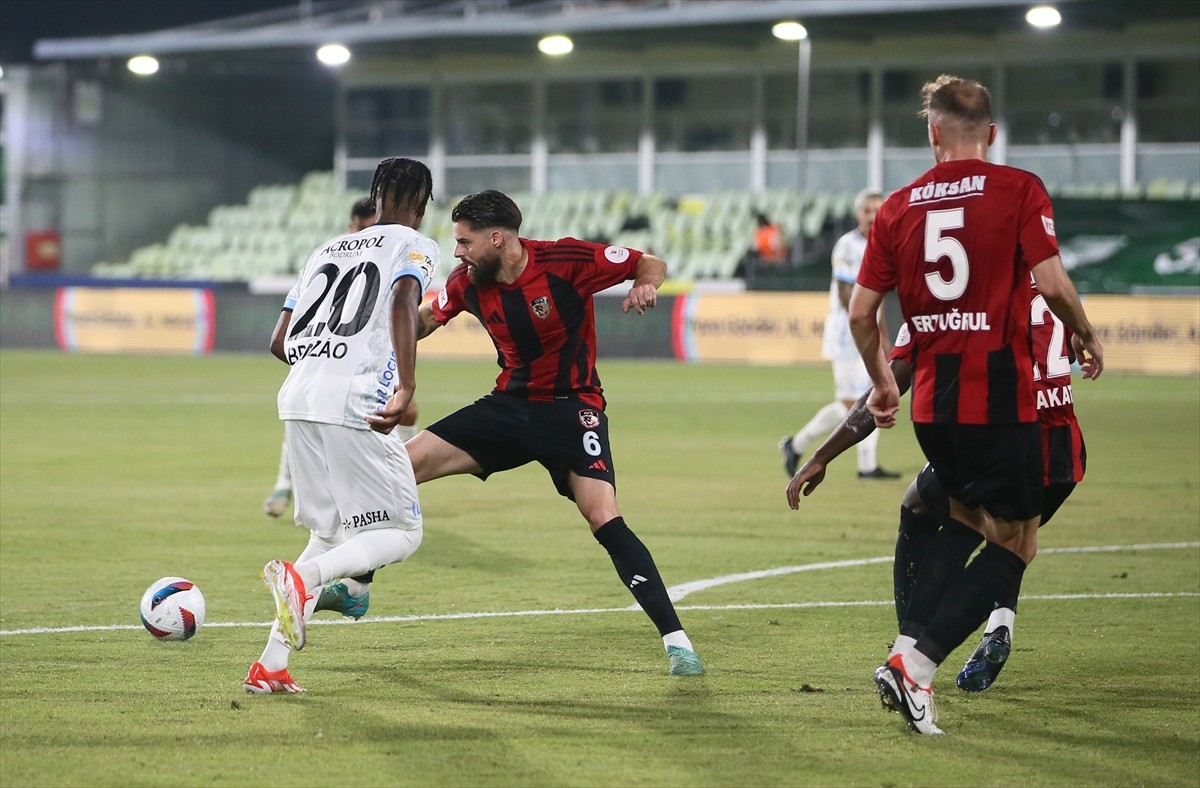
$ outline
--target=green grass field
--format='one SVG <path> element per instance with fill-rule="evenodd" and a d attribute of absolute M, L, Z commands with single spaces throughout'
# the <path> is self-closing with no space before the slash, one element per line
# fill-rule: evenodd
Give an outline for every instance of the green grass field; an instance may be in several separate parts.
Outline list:
<path fill-rule="evenodd" d="M 858 481 L 849 455 L 798 513 L 787 509 L 776 442 L 830 398 L 828 368 L 788 369 L 603 362 L 623 514 L 653 552 L 668 585 L 831 562 L 848 566 L 778 573 L 705 587 L 680 600 L 681 616 L 709 671 L 699 679 L 670 678 L 661 643 L 577 515 L 536 465 L 481 482 L 469 477 L 436 481 L 422 488 L 426 541 L 409 563 L 379 572 L 368 617 L 348 626 L 315 626 L 291 666 L 306 695 L 246 696 L 240 680 L 261 649 L 274 608 L 257 575 L 265 560 L 297 556 L 307 533 L 264 516 L 259 508 L 274 479 L 281 432 L 273 399 L 284 368 L 267 357 L 139 358 L 0 352 L 0 785 L 711 786 L 826 785 L 1197 785 L 1200 781 L 1200 683 L 1194 661 L 1200 641 L 1200 387 L 1197 380 L 1110 375 L 1074 387 L 1091 459 L 1087 478 L 1042 536 L 1043 553 L 1027 573 L 1012 658 L 995 687 L 976 697 L 959 692 L 952 683 L 975 636 L 939 671 L 937 695 L 944 737 L 917 737 L 879 707 L 871 677 L 895 632 L 889 567 L 891 553 L 899 499 L 922 460 L 907 423 L 882 436 L 880 461 L 906 474 L 899 482 Z M 137 601 L 149 582 L 174 573 L 195 580 L 208 598 L 208 624 L 188 643 L 157 643 L 138 626 Z M 488 364 L 421 362 L 419 399 L 425 424 L 489 390 L 495 368 Z M 81 627 L 70 632 L 28 633 L 37 628 Z"/>

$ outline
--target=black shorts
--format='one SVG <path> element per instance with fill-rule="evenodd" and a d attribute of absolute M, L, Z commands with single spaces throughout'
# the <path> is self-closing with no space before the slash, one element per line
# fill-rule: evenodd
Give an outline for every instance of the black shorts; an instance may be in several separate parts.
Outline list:
<path fill-rule="evenodd" d="M 1038 423 L 990 425 L 928 424 L 918 422 L 914 427 L 917 438 L 946 495 L 971 508 L 983 506 L 992 516 L 1008 520 L 1028 520 L 1043 513 L 1043 469 L 1041 428 Z"/>
<path fill-rule="evenodd" d="M 575 399 L 535 402 L 505 394 L 494 392 L 426 427 L 433 434 L 468 453 L 484 469 L 475 476 L 485 480 L 493 473 L 512 469 L 536 461 L 548 471 L 560 495 L 574 501 L 569 484 L 569 471 L 581 476 L 606 481 L 616 489 L 615 473 L 609 440 L 607 416 L 602 409 L 592 407 Z"/>
<path fill-rule="evenodd" d="M 949 518 L 949 497 L 939 482 L 935 471 L 927 464 L 916 478 L 917 492 L 925 506 L 936 515 L 940 522 Z M 1051 483 L 1043 487 L 1043 502 L 1040 526 L 1047 524 L 1056 512 L 1072 493 L 1076 485 L 1073 481 L 1066 483 Z"/>

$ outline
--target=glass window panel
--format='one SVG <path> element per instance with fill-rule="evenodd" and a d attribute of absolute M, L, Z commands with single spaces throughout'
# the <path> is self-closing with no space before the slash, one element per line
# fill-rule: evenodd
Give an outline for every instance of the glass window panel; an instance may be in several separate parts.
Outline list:
<path fill-rule="evenodd" d="M 1123 114 L 1121 106 L 1123 89 L 1122 70 L 1119 62 L 1099 63 L 1017 65 L 1007 68 L 1008 103 L 1006 111 L 1010 142 L 1014 144 L 1048 144 L 1109 143 L 1118 141 Z"/>
<path fill-rule="evenodd" d="M 546 133 L 548 149 L 551 153 L 595 153 L 632 152 L 637 150 L 640 126 L 642 95 L 642 80 L 609 80 L 590 83 L 581 82 L 555 83 L 547 85 L 546 104 Z"/>
<path fill-rule="evenodd" d="M 866 146 L 870 112 L 869 91 L 869 75 L 866 71 L 811 72 L 809 84 L 808 141 L 809 148 L 862 148 Z M 764 120 L 769 150 L 794 150 L 796 145 L 797 105 L 797 74 L 779 74 L 766 76 Z"/>
<path fill-rule="evenodd" d="M 392 155 L 426 155 L 429 149 L 431 117 L 430 89 L 423 87 L 387 88 L 357 89 L 348 91 L 346 97 L 346 138 L 347 154 L 352 157 L 380 157 Z"/>
<path fill-rule="evenodd" d="M 531 149 L 532 130 L 533 89 L 531 84 L 498 83 L 479 85 L 450 85 L 445 90 L 446 120 L 445 124 L 447 152 L 452 155 L 466 155 L 528 153 Z"/>
<path fill-rule="evenodd" d="M 1156 143 L 1200 141 L 1200 57 L 1186 59 L 1146 61 L 1137 63 L 1136 105 L 1139 141 Z"/>
<path fill-rule="evenodd" d="M 658 150 L 668 152 L 686 151 L 745 150 L 749 148 L 751 128 L 753 124 L 753 77 L 747 74 L 735 77 L 718 77 L 662 78 L 655 81 L 655 131 Z"/>

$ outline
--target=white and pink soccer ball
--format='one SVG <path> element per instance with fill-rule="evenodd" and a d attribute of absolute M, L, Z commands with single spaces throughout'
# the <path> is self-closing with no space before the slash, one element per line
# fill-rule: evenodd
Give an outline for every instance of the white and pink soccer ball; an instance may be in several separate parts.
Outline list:
<path fill-rule="evenodd" d="M 195 635 L 204 622 L 206 610 L 205 600 L 199 588 L 189 580 L 179 577 L 164 577 L 149 586 L 140 601 L 141 621 L 148 632 L 157 639 L 165 641 L 187 640 Z"/>

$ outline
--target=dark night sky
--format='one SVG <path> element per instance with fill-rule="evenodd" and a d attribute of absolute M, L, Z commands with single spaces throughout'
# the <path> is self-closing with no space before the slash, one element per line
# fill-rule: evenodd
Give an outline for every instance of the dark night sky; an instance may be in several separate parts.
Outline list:
<path fill-rule="evenodd" d="M 37 39 L 103 36 L 145 32 L 278 8 L 299 5 L 298 0 L 1 0 L 0 5 L 0 64 L 33 62 L 32 47 Z"/>

